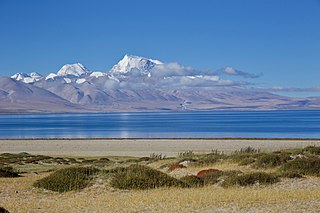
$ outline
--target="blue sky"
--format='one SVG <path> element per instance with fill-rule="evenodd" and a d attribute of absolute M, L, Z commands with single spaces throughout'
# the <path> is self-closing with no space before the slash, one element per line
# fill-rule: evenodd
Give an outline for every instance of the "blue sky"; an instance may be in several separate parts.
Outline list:
<path fill-rule="evenodd" d="M 320 0 L 205 0 L 191 1 L 175 0 L 149 1 L 145 0 L 133 1 L 122 1 L 110 0 L 106 1 L 60 0 L 51 1 L 31 0 L 0 0 L 0 75 L 11 75 L 17 72 L 28 72 L 36 71 L 43 74 L 57 71 L 63 64 L 76 62 L 80 62 L 91 70 L 107 71 L 127 53 L 161 60 L 167 62 L 175 62 L 198 69 L 214 70 L 226 66 L 231 66 L 246 72 L 264 74 L 259 78 L 253 80 L 257 87 L 269 87 L 276 86 L 306 88 L 311 87 L 320 87 Z"/>

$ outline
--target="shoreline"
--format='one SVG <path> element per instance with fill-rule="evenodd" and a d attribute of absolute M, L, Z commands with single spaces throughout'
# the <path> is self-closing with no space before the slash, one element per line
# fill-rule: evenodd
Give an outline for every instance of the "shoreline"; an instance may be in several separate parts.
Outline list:
<path fill-rule="evenodd" d="M 215 138 L 211 139 L 207 138 L 201 139 L 176 139 L 178 138 L 171 139 L 165 138 L 167 139 L 123 139 L 87 139 L 82 138 L 78 139 L 0 139 L 0 153 L 14 153 L 27 152 L 31 154 L 36 154 L 60 156 L 85 156 L 89 157 L 104 156 L 122 156 L 141 157 L 150 156 L 152 153 L 165 155 L 169 157 L 177 156 L 179 152 L 192 151 L 195 153 L 208 153 L 213 150 L 217 150 L 222 152 L 229 153 L 249 146 L 264 151 L 276 151 L 282 149 L 300 148 L 308 146 L 320 146 L 320 139 L 261 139 L 263 138 L 257 139 L 251 138 L 247 139 L 239 138 Z"/>
<path fill-rule="evenodd" d="M 307 140 L 310 141 L 316 141 L 320 140 L 320 138 L 257 138 L 251 137 L 253 138 L 231 137 L 218 137 L 214 138 L 0 138 L 0 140 L 108 140 L 133 140 L 131 141 L 138 140 L 280 140 L 278 141 L 285 140 L 303 141 Z"/>

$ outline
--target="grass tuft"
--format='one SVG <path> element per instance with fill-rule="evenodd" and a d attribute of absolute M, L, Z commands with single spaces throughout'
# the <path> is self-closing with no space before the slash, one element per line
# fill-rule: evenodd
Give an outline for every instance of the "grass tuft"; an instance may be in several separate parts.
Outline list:
<path fill-rule="evenodd" d="M 194 175 L 187 175 L 189 176 L 185 176 L 179 179 L 184 182 L 191 187 L 200 187 L 204 186 L 204 182 L 203 178 L 198 177 Z"/>
<path fill-rule="evenodd" d="M 274 153 L 266 153 L 258 157 L 255 165 L 259 168 L 271 168 L 279 166 L 287 162 L 292 159 L 291 158 L 290 155 L 283 153 L 276 154 Z"/>
<path fill-rule="evenodd" d="M 14 171 L 12 167 L 4 167 L 0 168 L 0 177 L 9 178 L 21 177 L 20 176 L 16 171 Z"/>
<path fill-rule="evenodd" d="M 174 186 L 179 187 L 185 187 L 189 186 L 186 183 L 176 179 L 160 171 L 151 168 L 146 166 L 136 165 L 132 165 L 122 169 L 118 169 L 114 173 L 110 183 L 112 187 L 120 189 L 147 189 L 163 187 L 170 187 Z"/>
<path fill-rule="evenodd" d="M 285 178 L 291 178 L 289 179 L 294 178 L 303 178 L 303 174 L 302 176 L 300 173 L 289 171 L 284 172 L 280 173 L 280 175 L 278 176 Z"/>
<path fill-rule="evenodd" d="M 302 150 L 305 152 L 316 155 L 320 155 L 320 147 L 313 146 L 310 146 L 306 147 Z"/>
<path fill-rule="evenodd" d="M 233 175 L 225 179 L 225 180 L 222 184 L 223 187 L 237 186 L 241 186 L 258 185 L 266 185 L 275 183 L 279 181 L 279 178 L 275 175 L 262 172 L 252 172 L 254 173 L 250 173 L 238 175 Z"/>
<path fill-rule="evenodd" d="M 241 171 L 230 170 L 224 171 L 219 170 L 215 172 L 212 172 L 206 173 L 199 177 L 203 180 L 205 185 L 211 184 L 215 184 L 223 180 L 224 179 L 228 178 L 230 176 L 237 175 L 241 173 Z"/>
<path fill-rule="evenodd" d="M 49 175 L 49 176 L 39 180 L 34 183 L 34 186 L 39 188 L 43 188 L 49 190 L 59 192 L 65 192 L 75 190 L 79 190 L 84 188 L 87 187 L 92 179 L 93 175 L 94 175 L 99 172 L 99 170 L 95 168 L 91 167 L 69 167 L 71 168 L 67 168 L 59 170 Z"/>
<path fill-rule="evenodd" d="M 303 175 L 320 176 L 320 159 L 317 157 L 310 157 L 308 158 L 298 158 L 294 160 L 288 162 L 281 167 L 280 170 L 284 172 L 293 172 L 298 173 Z"/>

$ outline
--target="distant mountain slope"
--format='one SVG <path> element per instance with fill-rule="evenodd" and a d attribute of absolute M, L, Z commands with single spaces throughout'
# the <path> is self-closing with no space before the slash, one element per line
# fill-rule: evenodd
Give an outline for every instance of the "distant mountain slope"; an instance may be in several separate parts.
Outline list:
<path fill-rule="evenodd" d="M 171 111 L 194 110 L 270 110 L 309 109 L 320 109 L 320 98 L 294 98 L 276 95 L 262 90 L 247 87 L 247 83 L 242 81 L 234 81 L 222 78 L 226 76 L 249 78 L 256 78 L 260 75 L 243 72 L 231 67 L 226 67 L 216 71 L 196 70 L 189 67 L 185 67 L 177 63 L 165 63 L 157 60 L 131 55 L 125 55 L 109 72 L 91 71 L 79 63 L 64 65 L 58 72 L 43 76 L 37 73 L 26 74 L 22 73 L 17 73 L 10 78 L 2 77 L 0 83 L 0 112 L 61 112 L 86 111 L 103 112 L 126 111 Z"/>
<path fill-rule="evenodd" d="M 75 105 L 48 91 L 44 89 L 28 84 L 18 81 L 8 77 L 0 77 L 0 113 L 13 112 L 17 113 L 36 112 L 44 113 L 51 112 L 74 112 L 83 110 L 82 107 Z"/>

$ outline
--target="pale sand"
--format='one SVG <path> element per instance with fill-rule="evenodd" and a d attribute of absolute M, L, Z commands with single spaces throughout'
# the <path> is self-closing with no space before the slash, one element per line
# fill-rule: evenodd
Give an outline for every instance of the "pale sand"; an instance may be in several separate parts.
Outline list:
<path fill-rule="evenodd" d="M 282 140 L 274 139 L 190 139 L 79 139 L 69 139 L 59 140 L 55 139 L 49 140 L 29 140 L 0 140 L 0 153 L 8 152 L 11 153 L 27 152 L 33 154 L 53 155 L 84 156 L 136 156 L 134 157 L 148 156 L 153 153 L 166 155 L 167 156 L 176 156 L 180 152 L 191 150 L 196 153 L 205 153 L 214 150 L 222 151 L 227 153 L 244 148 L 249 146 L 260 149 L 262 151 L 273 151 L 282 149 L 297 148 L 313 145 L 320 146 L 320 140 L 314 140 L 280 139 Z"/>

